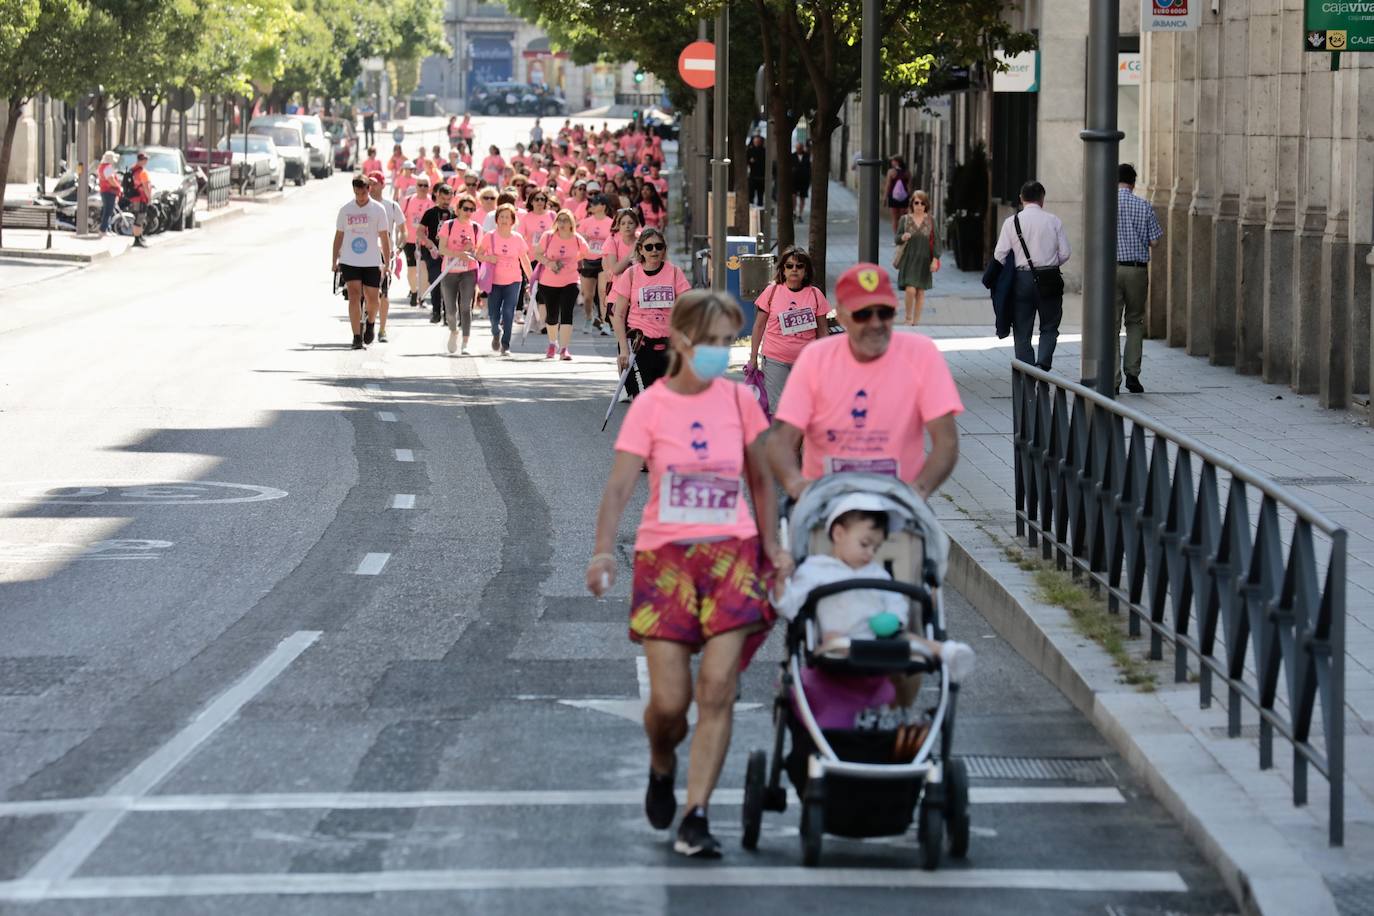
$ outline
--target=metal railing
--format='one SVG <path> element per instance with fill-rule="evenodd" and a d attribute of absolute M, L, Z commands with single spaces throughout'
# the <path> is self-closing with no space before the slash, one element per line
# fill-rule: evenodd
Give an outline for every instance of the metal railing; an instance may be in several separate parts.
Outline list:
<path fill-rule="evenodd" d="M 206 203 L 207 209 L 212 210 L 227 206 L 229 202 L 231 190 L 231 167 L 227 165 L 216 165 L 206 169 L 207 182 L 206 187 Z"/>
<path fill-rule="evenodd" d="M 662 98 L 662 93 L 646 93 L 616 92 L 615 97 L 615 104 L 645 107 L 657 106 Z"/>
<path fill-rule="evenodd" d="M 273 175 L 270 163 L 264 160 L 256 160 L 251 162 L 237 162 L 232 165 L 232 183 L 234 192 L 241 196 L 256 196 L 273 188 Z"/>
<path fill-rule="evenodd" d="M 1346 570 L 1346 531 L 1274 481 L 1129 407 L 1023 362 L 1012 361 L 1016 532 L 1061 568 L 1089 577 L 1094 589 L 1105 590 L 1111 611 L 1127 607 L 1131 636 L 1149 627 L 1151 659 L 1161 660 L 1164 640 L 1174 647 L 1174 682 L 1187 681 L 1189 656 L 1196 658 L 1201 708 L 1210 708 L 1215 677 L 1227 693 L 1228 737 L 1241 735 L 1242 702 L 1259 711 L 1259 768 L 1272 769 L 1275 731 L 1293 747 L 1293 804 L 1306 805 L 1309 765 L 1325 776 L 1329 784 L 1329 843 L 1343 845 Z M 1320 710 L 1322 734 L 1314 734 L 1314 717 Z"/>

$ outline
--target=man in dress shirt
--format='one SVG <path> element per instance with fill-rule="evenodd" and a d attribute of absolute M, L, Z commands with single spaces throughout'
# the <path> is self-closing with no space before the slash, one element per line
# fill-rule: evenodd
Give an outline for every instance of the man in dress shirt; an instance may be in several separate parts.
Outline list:
<path fill-rule="evenodd" d="M 1121 386 L 1123 365 L 1127 389 L 1135 394 L 1145 391 L 1139 379 L 1141 368 L 1148 280 L 1148 265 L 1152 248 L 1164 234 L 1151 205 L 1133 193 L 1137 175 L 1132 165 L 1124 163 L 1119 166 L 1117 257 L 1115 292 L 1116 327 L 1119 335 L 1124 317 L 1126 336 L 1123 359 L 1117 363 L 1115 382 L 1118 393 Z"/>
<path fill-rule="evenodd" d="M 1022 211 L 1003 223 L 994 254 L 994 259 L 1003 260 L 1009 251 L 1014 253 L 1016 272 L 1013 290 L 1013 331 L 1016 358 L 1048 371 L 1051 366 L 1063 309 L 1063 280 L 1060 268 L 1070 257 L 1070 248 L 1061 220 L 1043 209 L 1046 190 L 1040 182 L 1032 180 L 1024 184 L 1020 192 Z M 1031 338 L 1037 314 L 1041 323 L 1037 350 L 1032 347 Z"/>

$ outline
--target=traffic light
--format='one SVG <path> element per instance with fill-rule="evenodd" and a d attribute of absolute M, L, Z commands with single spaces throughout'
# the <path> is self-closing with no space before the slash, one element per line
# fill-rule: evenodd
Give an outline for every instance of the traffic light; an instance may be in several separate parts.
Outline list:
<path fill-rule="evenodd" d="M 645 72 L 637 69 L 634 74 L 633 79 L 636 84 L 642 84 L 645 78 Z"/>

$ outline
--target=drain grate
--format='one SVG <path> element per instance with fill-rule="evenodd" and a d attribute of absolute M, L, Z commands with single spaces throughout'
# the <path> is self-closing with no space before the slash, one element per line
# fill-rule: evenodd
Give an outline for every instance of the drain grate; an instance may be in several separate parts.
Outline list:
<path fill-rule="evenodd" d="M 0 657 L 0 696 L 38 696 L 59 683 L 84 665 L 84 658 L 70 656 L 30 656 L 26 657 Z"/>
<path fill-rule="evenodd" d="M 975 755 L 964 757 L 971 778 L 997 780 L 1016 780 L 1041 781 L 1058 780 L 1085 783 L 1115 783 L 1114 774 L 1102 758 L 1061 758 L 986 756 Z"/>
<path fill-rule="evenodd" d="M 1374 916 L 1374 874 L 1347 874 L 1331 876 L 1326 880 L 1331 891 L 1340 916 Z"/>

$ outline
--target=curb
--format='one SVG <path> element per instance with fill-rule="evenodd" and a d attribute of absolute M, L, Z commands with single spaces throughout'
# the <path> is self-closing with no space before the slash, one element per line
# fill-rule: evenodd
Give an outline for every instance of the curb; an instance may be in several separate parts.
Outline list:
<path fill-rule="evenodd" d="M 109 250 L 103 250 L 88 254 L 73 252 L 63 252 L 44 249 L 26 249 L 0 248 L 0 258 L 6 258 L 48 261 L 75 264 L 87 264 L 100 260 L 108 259 L 113 256 Z"/>
<path fill-rule="evenodd" d="M 951 544 L 948 581 L 983 614 L 994 630 L 1071 701 L 1090 721 L 1198 847 L 1247 916 L 1285 916 L 1299 912 L 1313 916 L 1337 916 L 1337 905 L 1319 872 L 1307 865 L 1304 857 L 1264 815 L 1255 802 L 1202 744 L 1174 717 L 1160 697 L 1173 684 L 1161 685 L 1159 694 L 1144 694 L 1118 684 L 1116 671 L 1105 652 L 1073 631 L 1066 612 L 1032 601 L 1029 588 L 1016 578 L 1026 575 L 1008 562 L 1001 578 L 978 556 L 1000 556 L 1000 549 L 971 522 L 944 519 Z"/>

